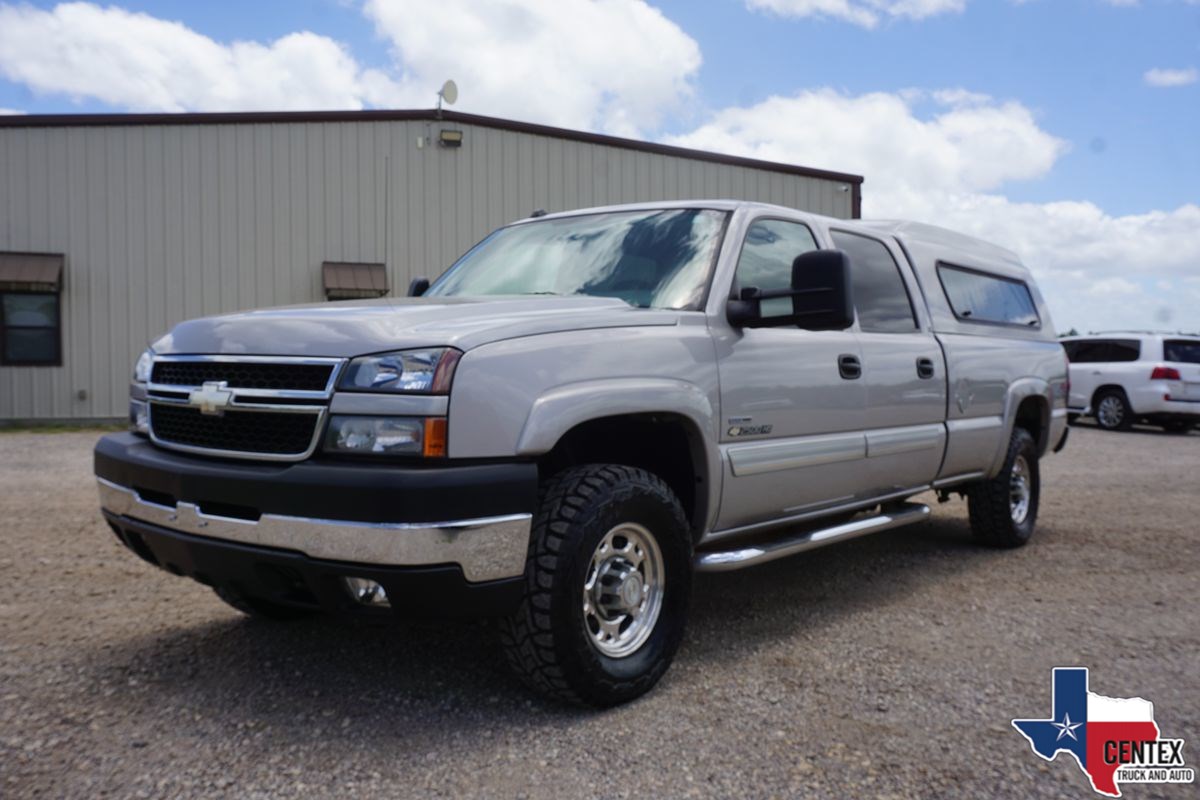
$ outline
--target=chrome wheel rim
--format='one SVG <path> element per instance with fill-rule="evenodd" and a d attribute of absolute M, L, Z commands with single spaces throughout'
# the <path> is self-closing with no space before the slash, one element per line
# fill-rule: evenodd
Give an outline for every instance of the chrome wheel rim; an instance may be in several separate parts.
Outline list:
<path fill-rule="evenodd" d="M 1032 483 L 1031 472 L 1027 461 L 1023 455 L 1018 455 L 1013 465 L 1010 477 L 1010 511 L 1013 522 L 1019 525 L 1023 523 L 1028 516 L 1032 491 Z"/>
<path fill-rule="evenodd" d="M 1101 425 L 1107 428 L 1113 428 L 1119 426 L 1123 420 L 1124 414 L 1123 404 L 1119 398 L 1113 395 L 1109 395 L 1102 399 L 1099 404 L 1097 412 L 1097 416 Z"/>
<path fill-rule="evenodd" d="M 582 592 L 584 626 L 589 640 L 599 653 L 611 658 L 621 658 L 636 652 L 648 639 L 660 614 L 665 586 L 665 572 L 660 548 L 650 531 L 637 523 L 623 523 L 610 529 L 598 544 L 592 556 Z"/>

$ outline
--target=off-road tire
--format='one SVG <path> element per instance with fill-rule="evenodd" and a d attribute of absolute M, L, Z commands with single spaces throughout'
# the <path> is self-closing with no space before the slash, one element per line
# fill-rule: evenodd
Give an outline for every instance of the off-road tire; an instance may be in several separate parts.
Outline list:
<path fill-rule="evenodd" d="M 247 595 L 230 586 L 219 586 L 214 588 L 215 594 L 228 605 L 248 616 L 259 619 L 275 621 L 293 621 L 307 619 L 316 616 L 318 612 L 301 608 L 284 605 Z"/>
<path fill-rule="evenodd" d="M 1099 427 L 1105 430 L 1114 431 L 1128 431 L 1134 422 L 1134 415 L 1126 394 L 1121 389 L 1108 389 L 1097 395 L 1094 404 L 1093 415 Z M 1120 420 L 1115 424 L 1106 424 L 1105 418 L 1100 414 L 1100 408 L 1107 398 L 1120 405 Z"/>
<path fill-rule="evenodd" d="M 633 700 L 653 687 L 668 668 L 682 640 L 690 598 L 692 545 L 687 520 L 676 496 L 660 478 L 644 470 L 621 465 L 599 464 L 572 467 L 550 478 L 541 489 L 539 507 L 534 520 L 525 573 L 525 593 L 517 612 L 499 621 L 500 640 L 511 668 L 526 684 L 542 694 L 571 703 L 608 707 Z M 661 609 L 646 641 L 631 654 L 615 659 L 601 653 L 588 637 L 581 597 L 596 546 L 609 531 L 622 523 L 636 523 L 649 531 L 659 548 L 665 570 Z"/>
<path fill-rule="evenodd" d="M 971 532 L 977 541 L 988 546 L 1002 548 L 1013 548 L 1025 545 L 1034 533 L 1040 497 L 1040 475 L 1036 442 L 1025 428 L 1016 427 L 1012 434 L 1003 467 L 998 475 L 990 479 L 974 483 L 967 490 L 970 526 Z M 1019 458 L 1024 458 L 1030 483 L 1028 506 L 1023 519 L 1019 521 L 1014 519 L 1013 502 L 1013 471 Z"/>

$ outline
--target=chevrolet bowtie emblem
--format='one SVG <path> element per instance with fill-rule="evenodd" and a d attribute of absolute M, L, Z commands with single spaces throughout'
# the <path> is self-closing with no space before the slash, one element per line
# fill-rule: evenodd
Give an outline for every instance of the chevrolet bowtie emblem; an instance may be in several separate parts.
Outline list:
<path fill-rule="evenodd" d="M 233 393 L 226 390 L 227 382 L 221 381 L 217 382 L 205 382 L 200 389 L 194 390 L 189 394 L 188 401 L 190 406 L 199 409 L 202 414 L 219 416 L 223 415 L 225 409 L 231 404 Z"/>

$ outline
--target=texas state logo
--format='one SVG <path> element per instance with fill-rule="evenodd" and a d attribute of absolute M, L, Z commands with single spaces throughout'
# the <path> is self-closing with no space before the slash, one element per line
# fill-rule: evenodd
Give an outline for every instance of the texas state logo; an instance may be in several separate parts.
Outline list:
<path fill-rule="evenodd" d="M 1184 740 L 1163 738 L 1154 719 L 1153 703 L 1141 698 L 1111 698 L 1089 691 L 1088 669 L 1081 667 L 1053 669 L 1051 719 L 1013 719 L 1012 724 L 1028 741 L 1038 757 L 1051 761 L 1064 752 L 1072 756 L 1089 779 L 1094 790 L 1106 796 L 1121 797 L 1121 783 L 1193 783 L 1194 770 L 1185 766 L 1182 752 Z"/>

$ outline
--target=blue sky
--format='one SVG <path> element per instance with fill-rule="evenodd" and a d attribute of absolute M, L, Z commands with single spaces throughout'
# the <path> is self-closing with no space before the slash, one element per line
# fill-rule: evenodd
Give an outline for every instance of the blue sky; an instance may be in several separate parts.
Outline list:
<path fill-rule="evenodd" d="M 863 173 L 867 215 L 913 217 L 967 230 L 1016 248 L 1038 273 L 1061 326 L 1098 327 L 1103 323 L 1200 328 L 1200 0 L 659 0 L 440 0 L 434 3 L 402 0 L 272 0 L 248 3 L 119 0 L 111 5 L 0 2 L 0 109 L 26 113 L 336 107 L 427 107 L 443 77 L 459 80 L 461 109 Z"/>

